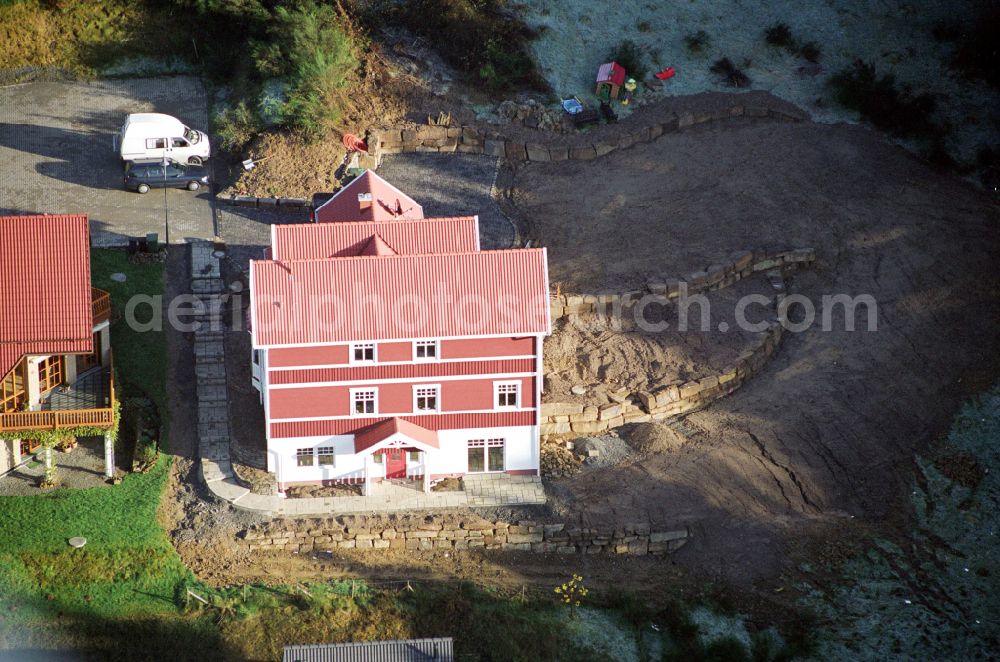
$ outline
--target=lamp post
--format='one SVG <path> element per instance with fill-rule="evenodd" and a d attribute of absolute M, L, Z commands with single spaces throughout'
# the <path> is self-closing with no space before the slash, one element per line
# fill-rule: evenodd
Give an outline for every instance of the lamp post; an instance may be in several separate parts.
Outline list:
<path fill-rule="evenodd" d="M 165 214 L 165 247 L 168 251 L 169 243 L 169 217 L 167 191 L 167 180 L 166 169 L 170 162 L 165 155 L 161 162 L 163 173 L 164 206 Z"/>

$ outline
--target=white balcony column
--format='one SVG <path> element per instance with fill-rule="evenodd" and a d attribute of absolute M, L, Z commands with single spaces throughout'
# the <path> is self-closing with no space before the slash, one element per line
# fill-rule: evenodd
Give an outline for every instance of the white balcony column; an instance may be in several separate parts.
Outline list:
<path fill-rule="evenodd" d="M 104 448 L 105 470 L 105 478 L 109 479 L 113 478 L 115 469 L 114 440 L 112 434 L 109 432 L 104 435 Z"/>
<path fill-rule="evenodd" d="M 77 356 L 73 355 L 67 355 L 63 357 L 64 367 L 64 383 L 71 385 L 75 383 L 77 379 Z"/>
<path fill-rule="evenodd" d="M 99 330 L 101 366 L 109 366 L 111 357 L 110 334 L 110 326 L 106 323 L 100 331 Z M 98 348 L 94 347 L 96 351 Z"/>
<path fill-rule="evenodd" d="M 364 458 L 364 481 L 363 496 L 373 496 L 373 486 L 371 476 L 374 463 L 372 454 L 367 454 Z"/>
<path fill-rule="evenodd" d="M 431 473 L 429 463 L 430 454 L 425 451 L 421 452 L 423 471 L 423 489 L 424 493 L 430 493 L 431 481 Z"/>
<path fill-rule="evenodd" d="M 41 395 L 38 371 L 38 363 L 45 357 L 31 357 L 26 360 L 25 378 L 26 380 L 28 403 L 30 409 L 34 411 L 39 404 Z"/>

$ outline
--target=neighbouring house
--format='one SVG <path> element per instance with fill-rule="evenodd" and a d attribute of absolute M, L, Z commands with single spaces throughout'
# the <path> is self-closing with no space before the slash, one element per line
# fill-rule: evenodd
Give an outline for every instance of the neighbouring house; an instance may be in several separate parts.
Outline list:
<path fill-rule="evenodd" d="M 115 399 L 109 329 L 110 303 L 109 293 L 91 286 L 89 226 L 85 215 L 45 215 L 39 216 L 0 217 L 0 339 L 0 474 L 6 473 L 27 459 L 38 449 L 40 434 L 55 431 L 105 436 L 106 476 L 111 477 L 114 467 L 112 430 L 115 423 Z"/>
<path fill-rule="evenodd" d="M 546 249 L 479 250 L 478 218 L 378 219 L 273 226 L 269 259 L 250 262 L 250 322 L 253 352 L 252 363 L 253 384 L 260 392 L 265 414 L 268 470 L 274 473 L 281 490 L 292 484 L 361 483 L 369 494 L 372 483 L 386 479 L 420 480 L 426 491 L 433 480 L 473 473 L 538 474 L 543 337 L 551 333 Z M 353 201 L 370 194 L 367 183 L 376 183 L 382 200 L 411 200 L 371 172 L 349 185 Z"/>
<path fill-rule="evenodd" d="M 282 662 L 454 662 L 453 643 L 452 637 L 405 640 L 360 642 L 318 645 L 297 645 L 284 647 Z"/>

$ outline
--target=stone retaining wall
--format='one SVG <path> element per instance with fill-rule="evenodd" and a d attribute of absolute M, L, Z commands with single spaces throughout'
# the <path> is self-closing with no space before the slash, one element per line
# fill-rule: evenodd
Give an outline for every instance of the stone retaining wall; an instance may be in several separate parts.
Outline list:
<path fill-rule="evenodd" d="M 514 524 L 468 516 L 445 514 L 422 516 L 406 515 L 366 516 L 348 516 L 303 520 L 280 519 L 250 528 L 239 535 L 251 552 L 289 551 L 299 553 L 361 549 L 387 549 L 421 551 L 483 549 L 567 554 L 664 555 L 681 548 L 691 536 L 687 528 L 652 532 L 649 523 L 637 523 L 608 527 L 587 528 L 556 522 L 519 521 Z"/>
<path fill-rule="evenodd" d="M 696 125 L 739 117 L 768 118 L 784 121 L 797 122 L 803 118 L 790 113 L 761 105 L 748 105 L 734 104 L 725 108 L 706 112 L 683 111 L 669 114 L 664 120 L 642 126 L 623 128 L 616 142 L 586 142 L 586 134 L 580 134 L 580 140 L 564 145 L 549 145 L 539 142 L 522 142 L 504 137 L 501 131 L 488 130 L 475 126 L 417 125 L 373 131 L 368 134 L 369 150 L 377 159 L 386 154 L 418 152 L 483 154 L 505 158 L 512 162 L 539 161 L 591 160 L 619 149 L 625 149 L 635 144 L 650 142 L 667 133 L 675 132 Z"/>
<path fill-rule="evenodd" d="M 762 249 L 733 253 L 727 262 L 710 265 L 703 270 L 690 273 L 683 278 L 651 281 L 644 288 L 621 293 L 592 295 L 564 294 L 553 295 L 550 300 L 552 321 L 574 314 L 600 314 L 629 308 L 645 296 L 652 294 L 672 298 L 677 298 L 682 283 L 686 285 L 687 293 L 691 294 L 725 288 L 756 272 L 812 263 L 815 259 L 815 251 L 811 247 L 791 250 L 776 250 Z"/>
<path fill-rule="evenodd" d="M 544 436 L 559 435 L 594 435 L 628 424 L 664 420 L 702 408 L 711 402 L 732 393 L 765 366 L 779 344 L 784 330 L 780 318 L 770 323 L 767 329 L 758 334 L 758 339 L 731 364 L 717 374 L 690 381 L 664 379 L 660 384 L 651 384 L 647 390 L 626 394 L 615 402 L 590 405 L 566 402 L 543 402 L 540 434 Z M 787 251 L 750 251 L 734 254 L 728 263 L 714 265 L 705 270 L 689 274 L 684 281 L 659 281 L 648 284 L 647 290 L 589 297 L 571 295 L 554 297 L 553 318 L 577 315 L 598 314 L 633 304 L 649 293 L 672 298 L 678 297 L 681 283 L 688 283 L 690 293 L 726 287 L 755 272 L 783 268 L 797 267 L 815 261 L 815 250 L 806 248 Z M 780 292 L 775 299 L 776 307 L 785 295 Z"/>

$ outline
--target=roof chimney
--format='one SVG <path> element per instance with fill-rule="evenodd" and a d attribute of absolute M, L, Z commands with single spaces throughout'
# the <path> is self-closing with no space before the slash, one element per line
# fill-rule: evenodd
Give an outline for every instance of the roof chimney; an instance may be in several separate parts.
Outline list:
<path fill-rule="evenodd" d="M 373 198 L 372 193 L 368 192 L 369 193 L 359 193 L 357 197 L 358 199 L 359 207 L 361 210 L 370 209 L 372 205 Z"/>

